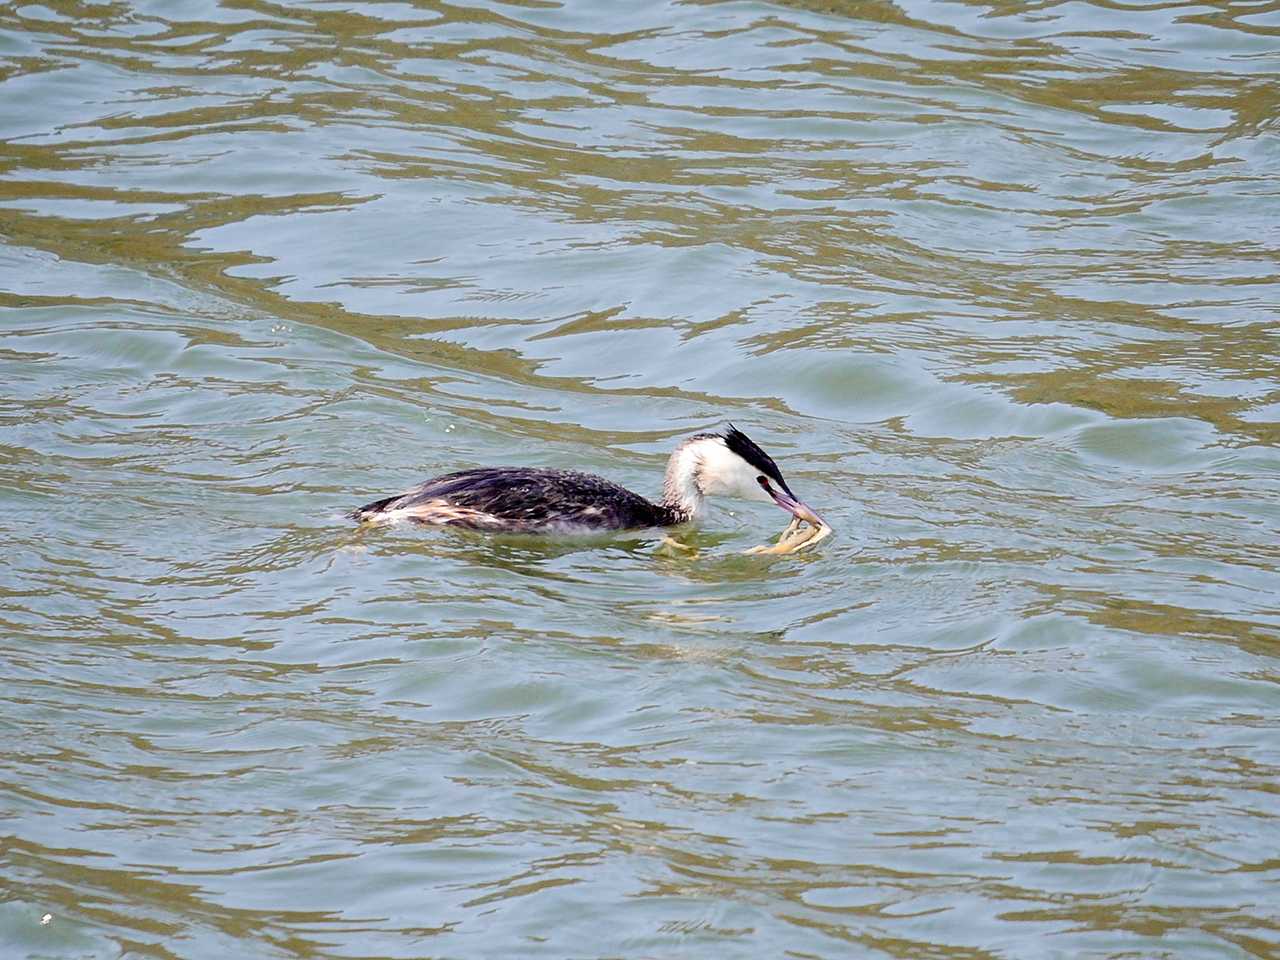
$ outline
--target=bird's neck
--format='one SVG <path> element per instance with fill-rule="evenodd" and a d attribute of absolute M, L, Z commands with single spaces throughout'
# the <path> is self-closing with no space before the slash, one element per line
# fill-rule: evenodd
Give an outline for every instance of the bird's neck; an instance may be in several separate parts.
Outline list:
<path fill-rule="evenodd" d="M 661 505 L 671 513 L 676 523 L 686 522 L 697 518 L 704 510 L 705 498 L 698 484 L 698 474 L 701 462 L 696 449 L 692 444 L 686 443 L 677 448 L 670 457 L 666 470 Z"/>

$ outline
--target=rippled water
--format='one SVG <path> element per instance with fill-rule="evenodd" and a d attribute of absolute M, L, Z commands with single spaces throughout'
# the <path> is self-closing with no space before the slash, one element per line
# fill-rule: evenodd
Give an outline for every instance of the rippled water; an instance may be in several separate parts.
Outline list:
<path fill-rule="evenodd" d="M 0 678 L 0 946 L 5 957 L 1273 957 L 1280 954 L 1280 537 L 1279 16 L 1273 3 L 498 3 L 57 2 L 0 6 Z M 740 553 L 782 528 L 776 508 L 729 503 L 674 553 L 651 531 L 569 542 L 405 530 L 353 531 L 342 510 L 463 464 L 526 463 L 595 470 L 652 495 L 676 440 L 732 420 L 753 434 L 840 534 L 809 555 L 765 560 Z"/>

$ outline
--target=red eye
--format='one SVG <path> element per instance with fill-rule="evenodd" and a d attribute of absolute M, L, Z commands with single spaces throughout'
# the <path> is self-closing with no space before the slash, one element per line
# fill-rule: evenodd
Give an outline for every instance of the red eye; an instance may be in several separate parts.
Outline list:
<path fill-rule="evenodd" d="M 766 492 L 770 491 L 770 486 L 768 481 L 766 477 L 761 475 L 757 477 L 757 481 Z"/>

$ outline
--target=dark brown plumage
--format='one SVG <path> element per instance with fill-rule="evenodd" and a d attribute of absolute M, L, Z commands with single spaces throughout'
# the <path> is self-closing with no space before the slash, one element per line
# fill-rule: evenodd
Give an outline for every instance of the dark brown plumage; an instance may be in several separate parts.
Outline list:
<path fill-rule="evenodd" d="M 612 482 L 592 474 L 554 469 L 487 467 L 456 472 L 433 478 L 407 492 L 370 503 L 352 512 L 351 517 L 359 521 L 396 517 L 424 523 L 516 532 L 551 532 L 578 529 L 624 529 L 671 525 L 685 520 L 671 507 L 655 503 Z"/>

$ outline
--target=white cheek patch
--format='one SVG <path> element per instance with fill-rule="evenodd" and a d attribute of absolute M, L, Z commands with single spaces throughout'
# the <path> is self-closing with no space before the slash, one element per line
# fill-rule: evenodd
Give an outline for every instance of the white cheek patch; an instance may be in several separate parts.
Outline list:
<path fill-rule="evenodd" d="M 724 443 L 708 444 L 702 455 L 702 488 L 709 494 L 753 500 L 770 500 L 769 496 L 760 486 L 757 478 L 761 475 L 759 471 L 736 454 L 730 451 Z"/>

